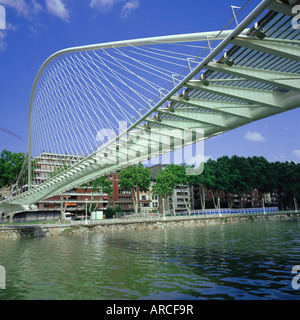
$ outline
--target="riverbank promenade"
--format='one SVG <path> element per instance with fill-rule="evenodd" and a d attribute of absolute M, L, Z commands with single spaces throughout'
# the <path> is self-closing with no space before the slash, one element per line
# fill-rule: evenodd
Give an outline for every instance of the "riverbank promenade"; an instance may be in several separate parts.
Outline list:
<path fill-rule="evenodd" d="M 9 238 L 38 237 L 78 234 L 109 232 L 114 232 L 128 230 L 142 230 L 180 227 L 213 225 L 239 223 L 249 223 L 257 221 L 297 220 L 300 219 L 300 212 L 297 210 L 289 210 L 287 211 L 270 212 L 236 213 L 230 214 L 226 213 L 212 214 L 195 214 L 180 216 L 171 216 L 165 215 L 146 217 L 135 217 L 118 219 L 96 220 L 67 221 L 59 222 L 42 222 L 34 224 L 4 224 L 0 225 L 0 238 Z"/>

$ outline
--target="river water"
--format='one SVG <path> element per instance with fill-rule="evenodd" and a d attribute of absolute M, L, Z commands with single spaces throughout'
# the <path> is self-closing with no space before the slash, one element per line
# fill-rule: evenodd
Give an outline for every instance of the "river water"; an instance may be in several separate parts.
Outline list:
<path fill-rule="evenodd" d="M 300 221 L 259 222 L 212 226 L 204 226 L 110 233 L 12 240 L 0 240 L 0 265 L 4 266 L 6 271 L 6 289 L 0 291 L 0 300 L 72 299 L 127 300 L 140 299 L 169 300 L 210 299 L 300 299 L 300 289 L 293 289 L 291 282 L 295 275 L 291 273 L 293 266 L 300 265 Z"/>

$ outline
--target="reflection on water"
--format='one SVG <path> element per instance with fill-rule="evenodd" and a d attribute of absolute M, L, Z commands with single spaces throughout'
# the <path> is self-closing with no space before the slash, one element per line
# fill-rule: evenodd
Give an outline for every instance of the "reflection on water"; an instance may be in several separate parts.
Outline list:
<path fill-rule="evenodd" d="M 51 238 L 12 240 L 0 240 L 0 264 L 6 268 L 6 290 L 0 290 L 0 299 L 153 299 L 157 300 L 166 299 L 300 299 L 300 290 L 294 290 L 291 285 L 292 277 L 291 270 L 294 265 L 300 265 L 300 222 L 261 222 L 227 225 L 123 232 L 112 234 L 99 234 Z"/>

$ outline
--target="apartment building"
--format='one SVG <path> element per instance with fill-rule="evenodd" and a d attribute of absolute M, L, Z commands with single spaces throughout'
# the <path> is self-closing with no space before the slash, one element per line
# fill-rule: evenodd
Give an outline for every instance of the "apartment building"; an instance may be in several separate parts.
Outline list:
<path fill-rule="evenodd" d="M 110 207 L 115 208 L 118 206 L 120 206 L 123 212 L 130 212 L 134 211 L 134 207 L 132 199 L 131 192 L 127 190 L 123 190 L 120 185 L 118 178 L 118 174 L 116 172 L 115 174 L 111 174 L 107 177 L 112 183 L 113 190 L 112 195 L 109 199 L 108 203 Z"/>
<path fill-rule="evenodd" d="M 264 200 L 265 204 L 272 204 L 279 205 L 280 203 L 279 198 L 280 200 L 280 194 L 276 192 L 271 192 L 273 193 L 265 193 L 264 196 Z"/>
<path fill-rule="evenodd" d="M 154 181 L 151 181 L 150 183 L 150 187 L 147 191 L 139 190 L 139 192 L 140 210 L 142 214 L 145 214 L 157 211 L 159 208 L 159 200 L 158 196 L 153 194 L 152 192 L 152 188 L 154 184 Z"/>
<path fill-rule="evenodd" d="M 105 194 L 94 192 L 91 189 L 80 186 L 82 187 L 73 188 L 62 194 L 51 197 L 38 202 L 36 205 L 38 210 L 56 210 L 60 211 L 62 207 L 67 211 L 75 214 L 84 212 L 91 202 L 92 202 L 95 208 L 102 209 L 106 209 L 108 202 L 108 196 Z M 56 154 L 49 152 L 43 152 L 42 154 L 34 158 L 35 167 L 33 171 L 33 187 L 34 187 L 44 182 L 57 172 L 62 168 L 66 168 L 75 164 L 84 158 L 81 156 L 62 154 Z"/>
<path fill-rule="evenodd" d="M 176 213 L 187 210 L 187 206 L 190 210 L 194 209 L 194 199 L 193 188 L 185 185 L 181 185 L 183 186 L 178 186 L 174 188 L 173 194 L 168 195 L 167 199 L 163 202 L 162 199 L 159 199 L 153 195 L 152 198 L 152 206 L 157 206 L 162 209 L 164 205 L 165 211 L 168 212 Z M 162 168 L 163 170 L 165 166 L 161 164 L 158 164 L 148 168 L 152 173 L 152 185 L 154 184 L 154 180 L 157 175 Z M 151 189 L 150 192 L 151 194 Z M 173 208 L 174 205 L 174 210 Z"/>
<path fill-rule="evenodd" d="M 109 178 L 112 182 L 113 189 L 113 193 L 108 202 L 109 206 L 115 208 L 118 206 L 122 209 L 123 212 L 134 212 L 134 205 L 132 196 L 131 191 L 126 190 L 122 189 L 120 183 L 118 179 L 118 174 L 116 173 L 110 175 Z M 141 213 L 148 213 L 158 209 L 158 200 L 157 196 L 153 195 L 151 191 L 153 183 L 155 182 L 151 181 L 151 185 L 149 190 L 144 191 L 138 189 L 137 194 L 139 200 L 140 210 Z"/>
<path fill-rule="evenodd" d="M 194 201 L 193 188 L 188 186 L 177 186 L 174 190 L 173 194 L 174 198 L 175 213 L 189 210 L 187 209 L 188 207 L 190 211 L 194 209 Z M 173 206 L 172 195 L 169 195 L 168 200 L 169 206 L 169 210 L 173 212 L 174 214 Z"/>

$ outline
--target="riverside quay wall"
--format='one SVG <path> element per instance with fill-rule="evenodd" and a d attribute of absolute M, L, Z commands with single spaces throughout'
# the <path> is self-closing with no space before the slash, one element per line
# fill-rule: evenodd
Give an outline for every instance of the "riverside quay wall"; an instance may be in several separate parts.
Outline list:
<path fill-rule="evenodd" d="M 117 232 L 128 230 L 139 230 L 169 228 L 212 225 L 253 222 L 258 221 L 277 221 L 300 220 L 300 212 L 289 211 L 287 212 L 280 212 L 264 214 L 230 214 L 203 216 L 187 216 L 177 217 L 155 218 L 116 219 L 88 222 L 88 223 L 72 221 L 71 223 L 65 224 L 49 224 L 27 225 L 4 225 L 0 226 L 0 239 L 13 239 L 37 237 L 66 236 L 81 234 Z"/>

